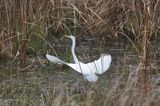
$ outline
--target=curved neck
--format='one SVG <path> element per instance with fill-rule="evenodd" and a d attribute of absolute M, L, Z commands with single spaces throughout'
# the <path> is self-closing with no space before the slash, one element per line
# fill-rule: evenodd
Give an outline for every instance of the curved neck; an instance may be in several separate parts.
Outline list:
<path fill-rule="evenodd" d="M 77 57 L 75 53 L 75 39 L 72 39 L 72 46 L 71 50 L 73 57 L 75 63 L 78 63 L 79 62 Z"/>

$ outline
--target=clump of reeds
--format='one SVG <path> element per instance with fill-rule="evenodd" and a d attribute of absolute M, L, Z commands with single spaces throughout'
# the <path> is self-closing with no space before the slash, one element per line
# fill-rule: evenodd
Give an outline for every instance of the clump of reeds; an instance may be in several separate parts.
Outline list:
<path fill-rule="evenodd" d="M 20 52 L 20 59 L 23 63 L 25 61 L 27 56 L 27 52 L 29 48 L 34 49 L 32 50 L 36 49 L 35 46 L 37 47 L 37 45 L 32 45 L 33 42 L 41 42 L 39 41 L 43 39 L 41 39 L 38 41 L 36 40 L 41 37 L 43 38 L 45 35 L 46 20 L 45 19 L 47 12 L 48 11 L 46 7 L 47 7 L 48 2 L 45 2 L 33 0 L 16 1 L 2 0 L 0 3 L 2 11 L 0 13 L 2 17 L 0 19 L 0 32 L 1 36 L 0 45 L 1 55 L 5 55 L 5 57 L 11 58 L 12 60 L 18 51 Z M 41 44 L 39 43 L 39 45 L 43 45 Z"/>
<path fill-rule="evenodd" d="M 74 0 L 65 1 L 67 0 L 60 1 L 58 0 L 42 1 L 32 0 L 26 1 L 28 0 L 22 1 L 10 1 L 2 0 L 1 3 L 1 25 L 0 23 L 1 29 L 1 37 L 2 37 L 0 46 L 2 53 L 6 50 L 12 54 L 11 58 L 13 58 L 18 50 L 21 52 L 21 60 L 25 61 L 27 51 L 31 51 L 38 52 L 42 50 L 46 50 L 44 43 L 46 43 L 45 38 L 49 38 L 53 43 L 55 37 L 60 36 L 64 34 L 83 35 L 102 36 L 108 36 L 112 37 L 117 36 L 122 37 L 121 35 L 125 36 L 131 40 L 130 38 L 136 39 L 136 42 L 131 42 L 141 46 L 141 39 L 143 35 L 144 23 L 143 25 L 144 15 L 143 7 L 144 3 L 142 0 L 138 1 L 120 0 L 113 1 L 111 0 L 103 1 L 81 0 L 80 1 Z M 148 10 L 148 17 L 149 21 L 148 22 L 150 27 L 146 30 L 151 29 L 149 34 L 147 31 L 149 38 L 158 31 L 158 15 L 159 1 L 150 1 L 149 6 L 151 7 L 145 7 L 150 10 Z M 40 46 L 36 45 L 37 41 Z"/>
<path fill-rule="evenodd" d="M 7 55 L 4 51 L 8 52 L 8 56 L 8 57 L 13 58 L 18 50 L 20 53 L 20 59 L 23 63 L 26 59 L 27 55 L 26 55 L 28 51 L 32 51 L 37 52 L 42 50 L 46 50 L 44 45 L 46 36 L 53 42 L 54 38 L 61 35 L 65 34 L 84 35 L 90 35 L 95 36 L 104 35 L 109 34 L 107 35 L 113 36 L 117 35 L 119 29 L 122 29 L 125 23 L 126 15 L 125 9 L 123 6 L 124 2 L 116 1 L 93 1 L 89 0 L 87 1 L 83 0 L 79 1 L 74 0 L 66 1 L 53 0 L 47 1 L 30 0 L 18 1 L 11 1 L 1 0 L 1 24 L 0 22 L 1 29 L 1 38 L 2 36 L 0 47 L 3 54 Z M 41 48 L 36 44 L 37 41 L 40 46 Z M 12 55 L 11 57 L 9 54 L 10 52 Z M 37 50 L 38 47 L 38 51 Z"/>
<path fill-rule="evenodd" d="M 149 84 L 150 88 L 152 88 L 149 92 L 148 91 L 146 96 L 146 93 L 145 95 L 143 90 L 144 90 L 146 89 L 141 89 L 142 86 L 145 86 L 140 84 L 144 84 L 140 82 L 138 76 L 139 78 L 139 73 L 141 66 L 139 65 L 140 66 L 131 68 L 130 73 L 130 74 L 127 81 L 126 81 L 124 89 L 122 89 L 118 92 L 120 93 L 117 99 L 117 102 L 114 104 L 117 106 L 159 106 L 157 105 L 159 100 L 160 100 L 159 92 L 160 94 L 160 92 L 157 85 L 156 84 L 156 80 L 157 80 L 159 79 L 154 80 L 150 79 L 147 80 L 151 82 L 153 82 Z M 114 91 L 112 95 L 116 95 L 117 92 Z M 116 90 L 118 87 L 117 85 Z"/>
<path fill-rule="evenodd" d="M 41 0 L 5 0 L 1 0 L 0 3 L 0 42 L 0 57 L 5 58 L 9 58 L 13 59 L 16 55 L 17 51 L 20 52 L 20 58 L 21 62 L 26 62 L 28 54 L 32 54 L 33 53 L 38 54 L 42 54 L 46 52 L 46 44 L 48 44 L 47 40 L 51 42 L 55 42 L 55 38 L 59 37 L 64 34 L 86 35 L 92 35 L 93 37 L 100 36 L 104 37 L 109 36 L 112 38 L 125 36 L 133 44 L 136 49 L 137 53 L 139 57 L 140 68 L 135 71 L 136 74 L 128 79 L 127 85 L 124 90 L 124 92 L 119 100 L 121 105 L 125 105 L 127 104 L 132 105 L 132 101 L 128 101 L 129 99 L 135 101 L 134 100 L 135 97 L 140 106 L 142 100 L 142 96 L 139 96 L 140 91 L 138 90 L 141 89 L 142 90 L 142 94 L 148 97 L 152 93 L 154 94 L 151 97 L 155 98 L 156 92 L 151 92 L 152 86 L 150 83 L 151 70 L 150 63 L 151 58 L 149 54 L 151 45 L 150 44 L 151 39 L 159 34 L 159 12 L 160 4 L 159 0 L 153 0 L 155 1 L 147 0 L 102 0 L 98 1 L 92 0 L 51 0 L 47 1 Z M 115 93 L 117 89 L 116 88 L 111 91 L 109 96 L 106 97 L 106 101 Z M 61 96 L 59 97 L 53 99 L 56 101 L 61 101 Z M 135 95 L 130 99 L 130 98 L 134 93 Z M 121 99 L 125 96 L 124 100 Z"/>

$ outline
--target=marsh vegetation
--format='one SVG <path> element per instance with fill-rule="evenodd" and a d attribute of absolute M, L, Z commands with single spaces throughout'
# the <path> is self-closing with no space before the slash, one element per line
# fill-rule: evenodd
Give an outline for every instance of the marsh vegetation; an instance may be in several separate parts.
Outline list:
<path fill-rule="evenodd" d="M 160 1 L 158 0 L 1 0 L 0 3 L 0 71 L 0 105 L 8 106 L 12 105 L 19 106 L 33 105 L 34 106 L 71 106 L 85 106 L 159 106 L 160 102 L 160 41 Z M 99 80 L 95 83 L 89 83 L 84 80 L 82 75 L 75 72 L 71 69 L 63 65 L 58 65 L 48 62 L 45 56 L 46 53 L 50 53 L 68 62 L 72 62 L 73 58 L 70 51 L 71 43 L 69 40 L 61 40 L 62 35 L 73 35 L 77 37 L 76 49 L 76 53 L 81 61 L 88 62 L 98 58 L 101 53 L 106 53 L 111 54 L 113 59 L 109 70 L 102 75 L 99 75 Z"/>

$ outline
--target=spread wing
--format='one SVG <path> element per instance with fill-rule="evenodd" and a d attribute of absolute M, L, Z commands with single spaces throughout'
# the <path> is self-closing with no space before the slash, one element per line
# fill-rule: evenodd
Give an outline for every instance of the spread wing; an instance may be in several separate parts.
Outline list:
<path fill-rule="evenodd" d="M 84 74 L 87 80 L 95 82 L 96 81 L 98 77 L 94 74 L 96 73 L 97 74 L 101 74 L 108 70 L 109 66 L 110 68 L 111 59 L 111 55 L 103 54 L 101 54 L 101 57 L 97 60 L 96 60 L 93 62 L 85 64 L 81 62 L 77 63 L 67 63 L 61 60 L 54 56 L 52 56 L 48 54 L 46 54 L 47 59 L 52 62 L 62 64 L 64 64 L 72 68 L 76 71 L 80 73 Z"/>
<path fill-rule="evenodd" d="M 111 55 L 103 54 L 101 54 L 101 57 L 97 60 L 93 61 L 95 62 L 87 63 L 92 71 L 94 73 L 101 74 L 108 70 L 109 66 L 110 68 L 111 59 L 112 61 Z"/>
<path fill-rule="evenodd" d="M 52 62 L 55 63 L 61 64 L 65 64 L 67 63 L 54 56 L 47 54 L 46 55 L 47 59 Z"/>
<path fill-rule="evenodd" d="M 82 63 L 77 64 L 73 63 L 67 63 L 54 56 L 47 54 L 46 55 L 47 59 L 52 62 L 54 63 L 63 64 L 64 64 L 72 68 L 76 71 L 80 73 L 82 73 L 81 66 L 80 64 L 84 64 Z M 82 65 L 82 67 L 83 67 L 83 66 Z"/>

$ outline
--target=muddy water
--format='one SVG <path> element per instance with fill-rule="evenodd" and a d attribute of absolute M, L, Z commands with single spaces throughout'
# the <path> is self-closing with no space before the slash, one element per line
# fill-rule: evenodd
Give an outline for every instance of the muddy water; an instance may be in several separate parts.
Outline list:
<path fill-rule="evenodd" d="M 100 39 L 90 38 L 79 37 L 77 38 L 76 49 L 76 53 L 81 62 L 82 61 L 86 63 L 97 59 L 98 59 L 101 53 L 107 53 L 112 55 L 112 61 L 110 69 L 109 68 L 108 72 L 113 74 L 110 75 L 119 74 L 123 72 L 121 71 L 128 71 L 129 67 L 133 65 L 134 66 L 138 65 L 139 60 L 138 59 L 138 51 L 137 51 L 132 43 L 126 39 L 117 40 L 115 39 L 106 39 L 98 40 Z M 33 58 L 27 60 L 27 64 L 22 68 L 21 69 L 20 62 L 16 61 L 12 63 L 1 63 L 0 68 L 0 82 L 4 81 L 5 80 L 21 78 L 24 79 L 35 74 L 40 73 L 46 78 L 46 77 L 50 77 L 54 76 L 55 73 L 59 73 L 59 72 L 63 75 L 57 79 L 63 79 L 62 76 L 65 77 L 68 75 L 74 77 L 75 72 L 69 68 L 65 66 L 54 65 L 54 64 L 46 62 L 47 61 L 45 57 L 43 55 L 42 57 L 39 61 L 37 57 L 33 57 Z M 71 45 L 71 41 L 70 40 L 60 41 L 59 40 L 56 42 L 54 42 L 53 47 L 61 59 L 68 62 L 73 62 L 70 50 Z M 158 69 L 159 69 L 158 63 L 159 65 L 160 61 L 159 63 L 160 53 L 160 47 L 157 41 L 153 41 L 152 44 L 151 51 L 152 49 L 151 55 L 152 59 L 151 61 L 154 66 Z M 64 70 L 70 70 L 67 72 Z M 106 72 L 105 75 L 109 75 Z M 34 58 L 36 60 L 33 62 Z"/>
<path fill-rule="evenodd" d="M 25 66 L 21 67 L 19 61 L 12 62 L 6 63 L 1 63 L 0 66 L 0 100 L 1 102 L 4 98 L 8 100 L 14 100 L 14 95 L 20 95 L 16 93 L 17 88 L 18 89 L 23 90 L 26 88 L 30 89 L 31 88 L 36 95 L 37 95 L 48 92 L 48 89 L 52 89 L 55 88 L 57 93 L 61 93 L 64 94 L 66 86 L 74 89 L 77 83 L 75 82 L 81 82 L 82 86 L 86 85 L 85 84 L 82 75 L 77 73 L 68 67 L 67 67 L 63 65 L 58 65 L 48 62 L 44 56 L 42 56 L 39 60 L 37 57 L 33 57 L 27 60 Z M 118 83 L 120 83 L 119 81 L 117 82 L 116 78 L 118 78 L 123 75 L 127 79 L 128 76 L 130 72 L 131 71 L 136 69 L 138 65 L 138 53 L 132 43 L 127 40 L 128 39 L 116 40 L 111 39 L 109 40 L 104 40 L 101 42 L 97 42 L 100 40 L 89 38 L 86 39 L 82 42 L 79 41 L 80 38 L 76 39 L 78 40 L 76 49 L 76 53 L 81 61 L 86 62 L 93 61 L 93 60 L 98 58 L 102 52 L 105 53 L 111 54 L 113 59 L 111 65 L 110 69 L 105 73 L 103 75 L 99 75 L 99 79 L 97 84 L 95 86 L 96 89 L 100 85 L 102 90 L 110 85 Z M 59 41 L 53 45 L 59 57 L 63 60 L 64 60 L 68 62 L 72 62 L 72 57 L 70 53 L 70 46 L 71 42 L 70 41 L 66 41 L 62 44 L 58 43 Z M 154 67 L 160 72 L 158 67 L 160 56 L 160 48 L 158 43 L 154 41 L 153 40 L 151 51 L 152 49 L 151 56 L 152 57 L 153 57 L 151 61 Z M 12 88 L 14 92 L 9 92 Z M 35 91 L 33 90 L 38 90 L 39 93 Z M 67 43 L 70 42 L 69 44 Z"/>

